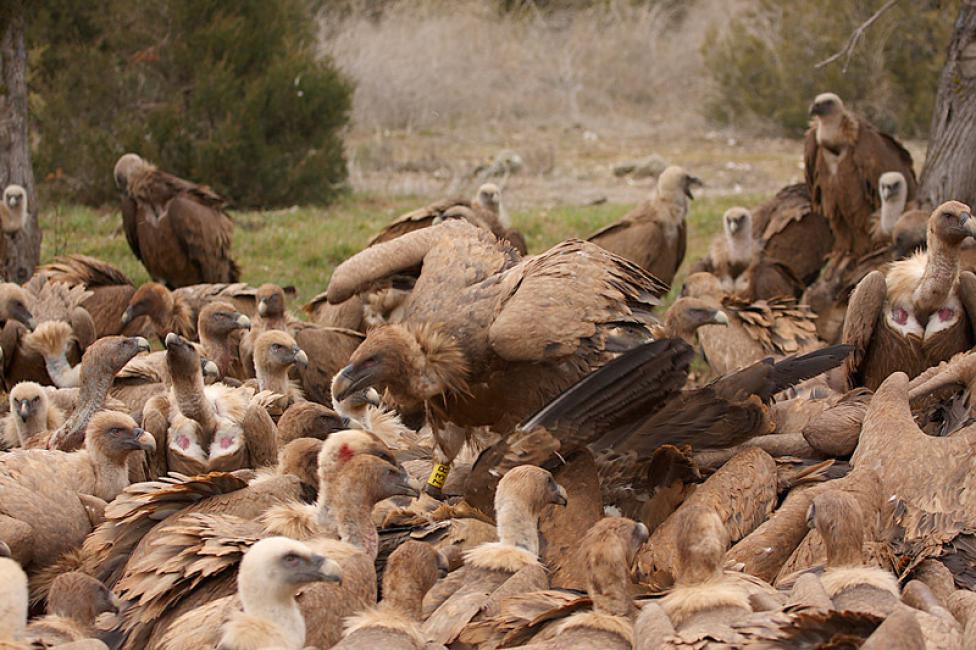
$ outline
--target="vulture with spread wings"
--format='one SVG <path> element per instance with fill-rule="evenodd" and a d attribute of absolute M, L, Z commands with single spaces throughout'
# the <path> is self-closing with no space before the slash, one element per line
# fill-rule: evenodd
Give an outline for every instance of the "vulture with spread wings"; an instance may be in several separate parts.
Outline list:
<path fill-rule="evenodd" d="M 171 288 L 203 283 L 230 283 L 239 280 L 240 270 L 231 255 L 233 223 L 225 211 L 227 201 L 206 186 L 195 184 L 158 169 L 137 155 L 130 153 L 122 156 L 116 164 L 114 174 L 116 183 L 122 192 L 122 206 L 123 224 L 127 240 L 133 252 L 153 278 Z"/>

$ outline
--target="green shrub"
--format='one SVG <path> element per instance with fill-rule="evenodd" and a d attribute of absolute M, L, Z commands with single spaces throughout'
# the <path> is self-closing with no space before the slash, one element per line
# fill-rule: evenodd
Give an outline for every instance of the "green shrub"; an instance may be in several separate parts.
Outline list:
<path fill-rule="evenodd" d="M 960 0 L 922 0 L 897 3 L 865 31 L 864 38 L 859 42 L 845 72 L 845 57 L 818 69 L 814 65 L 842 49 L 854 30 L 878 10 L 885 0 L 797 2 L 790 0 L 756 0 L 755 7 L 732 20 L 724 34 L 705 40 L 704 55 L 716 89 L 708 107 L 709 117 L 727 125 L 768 124 L 795 136 L 808 126 L 807 107 L 816 94 L 831 90 L 878 125 L 906 136 L 923 136 L 927 132 L 938 81 Z"/>
<path fill-rule="evenodd" d="M 173 173 L 210 185 L 241 207 L 266 207 L 329 202 L 344 185 L 346 170 L 341 133 L 348 121 L 353 88 L 328 59 L 316 55 L 313 7 L 307 0 L 244 0 L 232 3 L 215 0 L 161 0 L 152 3 L 76 0 L 51 0 L 37 5 L 30 27 L 32 116 L 36 137 L 35 166 L 39 179 L 48 179 L 47 190 L 90 205 L 107 202 L 116 196 L 111 171 L 117 156 L 132 150 Z"/>

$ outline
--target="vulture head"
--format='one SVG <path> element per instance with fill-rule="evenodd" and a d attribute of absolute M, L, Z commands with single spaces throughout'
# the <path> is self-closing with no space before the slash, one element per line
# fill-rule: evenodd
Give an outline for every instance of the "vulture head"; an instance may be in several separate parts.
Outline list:
<path fill-rule="evenodd" d="M 725 312 L 698 298 L 682 297 L 674 302 L 665 315 L 664 323 L 669 336 L 680 338 L 692 346 L 695 333 L 699 327 L 706 325 L 729 325 L 729 319 Z"/>
<path fill-rule="evenodd" d="M 49 400 L 46 392 L 42 386 L 34 382 L 19 382 L 11 391 L 9 395 L 10 412 L 24 425 L 35 423 L 39 420 L 46 420 L 49 406 Z"/>
<path fill-rule="evenodd" d="M 693 505 L 680 509 L 674 516 L 679 517 L 676 535 L 678 542 L 678 550 L 674 571 L 677 584 L 699 584 L 719 574 L 722 570 L 724 557 L 729 544 L 729 534 L 717 513 L 710 508 L 700 505 Z"/>
<path fill-rule="evenodd" d="M 334 377 L 332 387 L 334 403 L 339 403 L 356 392 L 372 387 L 381 392 L 387 390 L 398 405 L 410 408 L 445 393 L 466 391 L 466 378 L 468 374 L 468 365 L 463 353 L 450 337 L 430 328 L 414 329 L 397 324 L 378 327 L 370 331 L 367 337 L 350 358 L 350 363 Z"/>
<path fill-rule="evenodd" d="M 331 409 L 315 402 L 297 402 L 287 409 L 278 422 L 278 435 L 279 445 L 301 438 L 324 440 L 334 433 L 348 428 L 346 423 L 341 416 Z"/>
<path fill-rule="evenodd" d="M 3 204 L 7 208 L 4 213 L 5 218 L 2 224 L 3 232 L 10 234 L 14 233 L 22 229 L 28 210 L 28 203 L 26 190 L 22 186 L 13 184 L 6 187 L 3 193 Z"/>
<path fill-rule="evenodd" d="M 666 168 L 657 179 L 657 192 L 659 197 L 675 200 L 685 196 L 689 199 L 694 199 L 692 192 L 692 188 L 702 187 L 703 183 L 700 179 L 687 173 L 682 167 L 673 165 Z"/>
<path fill-rule="evenodd" d="M 860 566 L 863 562 L 862 546 L 863 542 L 863 514 L 855 498 L 851 494 L 834 489 L 826 491 L 815 497 L 808 509 L 806 517 L 808 527 L 816 530 L 820 533 L 827 551 L 827 562 L 829 567 L 850 566 Z"/>
<path fill-rule="evenodd" d="M 257 304 L 257 310 L 259 315 L 266 318 L 281 317 L 285 311 L 285 291 L 276 284 L 262 284 L 257 290 L 255 296 Z"/>
<path fill-rule="evenodd" d="M 224 339 L 233 332 L 237 330 L 249 330 L 251 326 L 250 319 L 245 315 L 237 311 L 234 306 L 228 303 L 219 301 L 210 303 L 201 310 L 198 319 L 198 328 L 201 338 Z"/>
<path fill-rule="evenodd" d="M 322 446 L 318 456 L 318 462 L 319 482 L 324 483 L 330 482 L 335 474 L 350 461 L 360 455 L 373 455 L 394 466 L 397 462 L 391 450 L 377 436 L 362 430 L 349 429 L 331 434 Z"/>
<path fill-rule="evenodd" d="M 497 185 L 493 183 L 485 183 L 479 187 L 472 203 L 481 207 L 493 213 L 498 214 L 500 209 L 501 201 L 501 191 Z"/>
<path fill-rule="evenodd" d="M 396 496 L 419 497 L 419 491 L 417 483 L 402 467 L 370 453 L 362 453 L 345 462 L 333 478 L 333 482 L 340 486 L 335 493 L 348 503 L 354 503 L 374 505 L 382 500 Z"/>
<path fill-rule="evenodd" d="M 164 342 L 166 351 L 166 363 L 172 378 L 191 377 L 196 373 L 198 369 L 202 370 L 201 358 L 195 345 L 177 334 L 172 332 L 167 334 Z"/>
<path fill-rule="evenodd" d="M 725 292 L 718 277 L 711 273 L 705 272 L 698 272 L 689 275 L 686 279 L 682 291 L 682 296 L 706 299 L 721 299 Z"/>
<path fill-rule="evenodd" d="M 907 200 L 907 184 L 903 174 L 896 171 L 890 171 L 882 174 L 879 179 L 879 193 L 882 203 L 892 203 L 899 206 L 902 210 Z"/>
<path fill-rule="evenodd" d="M 126 325 L 133 320 L 141 316 L 147 316 L 159 330 L 166 327 L 174 307 L 174 300 L 171 292 L 159 283 L 151 282 L 141 285 L 132 296 L 122 317 L 122 326 Z"/>
<path fill-rule="evenodd" d="M 279 445 L 280 450 L 278 456 L 278 474 L 296 476 L 304 488 L 308 488 L 310 492 L 314 494 L 318 487 L 318 456 L 323 444 L 322 440 L 310 438 L 295 438 L 283 446 Z"/>
<path fill-rule="evenodd" d="M 495 497 L 495 508 L 497 513 L 508 506 L 510 502 L 518 502 L 528 513 L 537 517 L 546 506 L 552 504 L 566 507 L 568 499 L 565 489 L 556 482 L 551 473 L 540 467 L 529 465 L 523 465 L 515 468 L 506 473 L 499 482 Z"/>
<path fill-rule="evenodd" d="M 579 543 L 583 551 L 587 580 L 587 591 L 602 612 L 626 617 L 633 611 L 633 603 L 629 588 L 631 581 L 630 570 L 637 552 L 649 537 L 649 530 L 644 524 L 622 517 L 605 517 L 596 523 Z"/>
<path fill-rule="evenodd" d="M 920 250 L 924 250 L 926 246 L 928 215 L 920 210 L 912 210 L 901 216 L 896 223 L 891 233 L 892 242 L 896 259 L 904 259 L 909 257 Z"/>
<path fill-rule="evenodd" d="M 304 367 L 308 365 L 308 356 L 297 344 L 292 336 L 286 332 L 277 330 L 269 330 L 258 336 L 255 342 L 254 354 L 255 362 L 262 368 L 273 372 L 286 369 L 293 365 Z"/>
<path fill-rule="evenodd" d="M 87 448 L 117 465 L 124 465 L 132 452 L 154 452 L 156 448 L 155 439 L 150 433 L 137 426 L 136 422 L 127 414 L 115 411 L 101 411 L 93 415 L 88 425 L 85 438 Z"/>
<path fill-rule="evenodd" d="M 103 613 L 118 613 L 119 601 L 109 589 L 98 579 L 77 571 L 70 571 L 57 576 L 51 584 L 47 600 L 47 612 L 70 619 L 86 626 L 94 625 L 97 617 Z"/>
<path fill-rule="evenodd" d="M 733 207 L 726 211 L 723 217 L 723 225 L 726 236 L 729 240 L 735 240 L 752 237 L 752 217 L 750 212 L 746 208 L 738 207 Z"/>
<path fill-rule="evenodd" d="M 147 352 L 151 349 L 148 341 L 142 337 L 109 336 L 99 339 L 87 348 L 82 358 L 82 381 L 91 377 L 91 372 L 106 373 L 108 377 L 112 377 L 128 363 L 133 357 L 142 352 Z"/>
<path fill-rule="evenodd" d="M 399 603 L 410 602 L 412 594 L 425 594 L 439 579 L 445 577 L 448 571 L 448 562 L 444 555 L 428 543 L 410 539 L 401 544 L 389 555 L 383 577 L 383 597 L 385 601 Z"/>
<path fill-rule="evenodd" d="M 976 236 L 976 222 L 973 218 L 969 206 L 957 201 L 949 201 L 937 207 L 930 217 L 928 224 L 928 243 L 931 250 L 933 237 L 951 246 L 959 246 L 966 237 Z"/>
<path fill-rule="evenodd" d="M 819 119 L 827 119 L 842 114 L 844 107 L 843 103 L 839 97 L 833 93 L 823 93 L 817 95 L 810 107 L 809 112 L 810 116 Z"/>
<path fill-rule="evenodd" d="M 20 322 L 33 331 L 36 326 L 36 322 L 28 306 L 31 302 L 27 291 L 15 283 L 1 283 L 0 288 L 0 321 L 15 320 Z"/>
<path fill-rule="evenodd" d="M 317 582 L 342 583 L 342 571 L 337 563 L 314 552 L 302 542 L 284 537 L 271 537 L 260 540 L 248 550 L 241 562 L 238 577 L 239 592 L 245 611 L 251 610 L 253 606 L 268 598 L 281 602 L 291 600 L 304 585 Z"/>
<path fill-rule="evenodd" d="M 124 194 L 129 194 L 129 187 L 132 180 L 138 176 L 154 169 L 152 165 L 136 154 L 132 153 L 127 153 L 120 157 L 115 166 L 114 171 L 114 177 L 117 188 Z"/>

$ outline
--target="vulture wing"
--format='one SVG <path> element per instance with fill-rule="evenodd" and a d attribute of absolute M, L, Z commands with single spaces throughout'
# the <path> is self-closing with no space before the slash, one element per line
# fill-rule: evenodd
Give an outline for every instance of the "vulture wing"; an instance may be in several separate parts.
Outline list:
<path fill-rule="evenodd" d="M 815 212 L 823 213 L 823 201 L 817 165 L 817 158 L 819 154 L 819 145 L 816 140 L 816 128 L 810 128 L 806 133 L 804 139 L 804 168 L 806 185 L 808 189 L 810 202 Z"/>
<path fill-rule="evenodd" d="M 138 233 L 138 222 L 141 217 L 139 204 L 132 198 L 128 196 L 123 196 L 121 206 L 123 229 L 130 248 L 137 259 L 143 262 L 143 258 L 140 249 Z"/>
<path fill-rule="evenodd" d="M 594 337 L 601 325 L 611 323 L 626 330 L 639 329 L 652 322 L 651 310 L 660 304 L 660 298 L 669 288 L 636 265 L 587 242 L 568 240 L 537 256 L 527 259 L 516 272 L 520 274 L 506 279 L 512 291 L 502 302 L 501 309 L 489 329 L 489 340 L 493 350 L 504 359 L 515 362 L 535 362 L 563 357 L 576 353 L 588 338 Z"/>
<path fill-rule="evenodd" d="M 887 285 L 884 275 L 879 271 L 873 271 L 863 278 L 851 295 L 844 324 L 842 339 L 846 344 L 852 345 L 854 349 L 842 366 L 841 374 L 845 382 L 844 391 L 849 390 L 854 387 L 852 383 L 865 358 L 873 333 L 887 295 Z"/>
<path fill-rule="evenodd" d="M 727 399 L 745 399 L 752 395 L 756 395 L 765 403 L 769 403 L 774 395 L 800 382 L 818 375 L 840 365 L 855 348 L 851 345 L 835 345 L 799 356 L 787 358 L 775 363 L 770 357 L 736 372 L 716 380 L 710 386 L 719 395 Z"/>
<path fill-rule="evenodd" d="M 403 214 L 385 227 L 368 242 L 367 247 L 395 239 L 408 233 L 434 225 L 437 219 L 443 217 L 445 212 L 455 207 L 471 208 L 470 201 L 460 198 L 444 199 L 419 209 Z"/>
<path fill-rule="evenodd" d="M 958 290 L 961 301 L 965 310 L 968 315 L 974 338 L 976 338 L 976 275 L 969 271 L 964 271 L 959 274 L 959 283 Z"/>
<path fill-rule="evenodd" d="M 173 229 L 190 261 L 200 269 L 202 278 L 207 282 L 235 282 L 239 279 L 240 271 L 236 263 L 230 255 L 233 224 L 229 217 L 218 209 L 196 200 L 197 195 L 179 195 L 168 204 L 165 216 L 172 220 Z"/>
<path fill-rule="evenodd" d="M 883 173 L 890 171 L 902 172 L 907 184 L 907 201 L 914 200 L 917 188 L 917 182 L 913 167 L 913 160 L 911 155 L 900 142 L 889 134 L 879 131 L 861 118 L 859 122 L 859 136 L 853 151 L 853 161 L 864 184 L 864 191 L 873 197 L 874 202 L 878 202 L 878 180 Z"/>

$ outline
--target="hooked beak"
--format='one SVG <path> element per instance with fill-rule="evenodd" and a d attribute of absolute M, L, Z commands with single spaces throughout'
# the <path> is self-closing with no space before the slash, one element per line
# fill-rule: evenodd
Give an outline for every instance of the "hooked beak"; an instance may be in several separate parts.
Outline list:
<path fill-rule="evenodd" d="M 12 555 L 10 547 L 4 542 L 0 540 L 0 557 L 10 558 Z"/>
<path fill-rule="evenodd" d="M 883 187 L 881 191 L 883 201 L 888 201 L 892 199 L 897 193 L 897 189 L 893 187 L 887 186 L 889 187 Z"/>
<path fill-rule="evenodd" d="M 692 192 L 692 188 L 695 187 L 699 188 L 703 186 L 703 182 L 697 177 L 691 176 L 686 177 L 684 192 L 688 198 L 693 200 L 694 196 Z"/>
<path fill-rule="evenodd" d="M 164 342 L 165 348 L 169 349 L 179 344 L 180 340 L 180 336 L 173 332 L 171 332 L 166 335 Z"/>
<path fill-rule="evenodd" d="M 332 385 L 333 399 L 338 402 L 343 401 L 352 394 L 360 390 L 369 386 L 373 378 L 373 373 L 368 370 L 364 371 L 357 368 L 354 364 L 350 364 L 341 370 L 335 378 Z"/>
<path fill-rule="evenodd" d="M 266 299 L 260 299 L 257 309 L 259 315 L 264 316 L 268 310 L 267 303 Z"/>
<path fill-rule="evenodd" d="M 202 372 L 205 377 L 215 377 L 219 376 L 219 368 L 215 362 L 209 360 L 206 360 L 202 367 Z"/>
<path fill-rule="evenodd" d="M 21 305 L 18 305 L 11 310 L 12 318 L 24 324 L 30 331 L 34 331 L 36 329 L 37 323 L 31 312 L 25 307 Z"/>
<path fill-rule="evenodd" d="M 562 485 L 558 485 L 557 493 L 553 497 L 552 502 L 553 504 L 565 507 L 568 503 L 568 497 L 566 492 Z"/>
<path fill-rule="evenodd" d="M 137 349 L 140 352 L 150 352 L 151 347 L 147 339 L 143 337 L 135 337 Z"/>
<path fill-rule="evenodd" d="M 967 213 L 963 213 L 960 217 L 962 224 L 970 236 L 976 237 L 976 220 L 974 220 L 971 214 Z"/>
<path fill-rule="evenodd" d="M 713 316 L 712 321 L 713 324 L 722 325 L 729 325 L 729 320 L 727 314 L 723 311 L 717 309 Z"/>
<path fill-rule="evenodd" d="M 303 581 L 312 582 L 332 582 L 342 586 L 342 571 L 339 565 L 334 561 L 326 558 L 320 555 L 313 555 L 311 559 L 310 566 L 308 570 L 302 573 Z"/>
<path fill-rule="evenodd" d="M 814 102 L 811 105 L 809 109 L 809 116 L 821 116 L 827 114 L 827 104 Z"/>
<path fill-rule="evenodd" d="M 18 407 L 18 414 L 22 422 L 26 423 L 29 417 L 29 403 L 25 400 L 21 401 Z"/>
<path fill-rule="evenodd" d="M 237 319 L 236 322 L 238 326 L 243 329 L 250 330 L 251 328 L 251 323 L 249 318 L 245 314 L 240 314 Z"/>
<path fill-rule="evenodd" d="M 10 207 L 14 208 L 18 206 L 21 201 L 21 197 L 18 195 L 14 195 L 9 197 L 8 202 Z"/>
<path fill-rule="evenodd" d="M 130 307 L 126 309 L 121 318 L 121 322 L 122 326 L 128 325 L 135 317 L 133 308 Z"/>
<path fill-rule="evenodd" d="M 394 494 L 399 495 L 409 496 L 414 498 L 418 498 L 420 494 L 420 487 L 417 481 L 412 478 L 404 472 L 399 481 L 394 487 L 397 491 Z"/>
<path fill-rule="evenodd" d="M 307 353 L 299 348 L 296 347 L 297 351 L 294 358 L 296 365 L 302 368 L 306 368 L 308 366 L 309 360 Z"/>
<path fill-rule="evenodd" d="M 133 450 L 140 450 L 152 453 L 156 451 L 156 444 L 155 439 L 151 433 L 140 428 L 133 429 L 135 437 L 127 442 L 126 446 Z"/>

